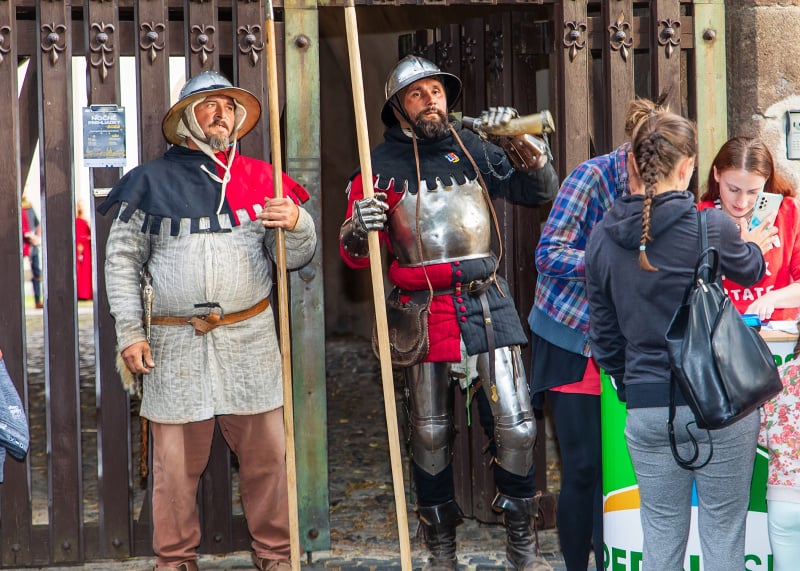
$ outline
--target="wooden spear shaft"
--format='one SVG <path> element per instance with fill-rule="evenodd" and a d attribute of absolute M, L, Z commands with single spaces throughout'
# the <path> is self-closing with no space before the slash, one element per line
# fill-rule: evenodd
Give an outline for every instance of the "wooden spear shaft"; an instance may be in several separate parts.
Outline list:
<path fill-rule="evenodd" d="M 371 230 L 368 234 L 369 257 L 374 300 L 385 409 L 400 547 L 401 569 L 405 571 L 412 571 L 408 524 L 396 410 L 394 386 L 391 364 L 379 238 L 377 232 Z M 353 0 L 347 0 L 345 7 L 346 28 L 359 155 L 364 197 L 368 198 L 374 196 L 368 131 L 367 127 L 362 68 L 358 38 L 357 19 Z"/>
<path fill-rule="evenodd" d="M 300 571 L 299 521 L 295 450 L 291 350 L 289 319 L 285 232 L 282 228 L 276 228 L 276 256 L 279 314 L 280 349 L 282 367 L 284 426 L 286 443 L 286 469 L 287 477 L 291 566 L 293 571 Z M 267 63 L 269 123 L 271 158 L 273 173 L 274 197 L 283 198 L 278 81 L 277 56 L 273 7 L 270 0 L 265 23 L 265 30 L 267 46 Z"/>

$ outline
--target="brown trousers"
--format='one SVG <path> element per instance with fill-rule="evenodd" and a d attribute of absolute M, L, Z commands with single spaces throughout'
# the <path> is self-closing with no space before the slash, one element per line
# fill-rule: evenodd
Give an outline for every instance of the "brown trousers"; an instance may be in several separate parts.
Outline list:
<path fill-rule="evenodd" d="M 258 557 L 272 559 L 289 559 L 290 552 L 287 481 L 285 463 L 285 437 L 283 421 L 283 408 L 264 413 L 252 415 L 223 415 L 204 421 L 174 425 L 151 422 L 153 451 L 153 547 L 157 557 L 156 568 L 168 568 L 196 560 L 201 534 L 197 505 L 197 492 L 200 478 L 208 463 L 215 422 L 219 423 L 221 431 L 230 448 L 238 456 L 241 500 L 249 531 L 253 538 L 252 547 Z"/>

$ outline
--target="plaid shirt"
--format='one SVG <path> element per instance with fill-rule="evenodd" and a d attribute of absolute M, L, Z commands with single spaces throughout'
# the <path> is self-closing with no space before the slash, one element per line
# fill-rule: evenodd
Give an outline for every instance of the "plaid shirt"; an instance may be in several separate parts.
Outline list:
<path fill-rule="evenodd" d="M 628 193 L 627 156 L 630 144 L 626 143 L 610 153 L 593 158 L 578 165 L 562 184 L 544 227 L 535 252 L 535 261 L 538 274 L 534 304 L 528 319 L 532 331 L 554 345 L 586 356 L 590 355 L 588 335 L 589 313 L 586 290 L 584 256 L 588 239 L 592 230 L 620 195 Z"/>

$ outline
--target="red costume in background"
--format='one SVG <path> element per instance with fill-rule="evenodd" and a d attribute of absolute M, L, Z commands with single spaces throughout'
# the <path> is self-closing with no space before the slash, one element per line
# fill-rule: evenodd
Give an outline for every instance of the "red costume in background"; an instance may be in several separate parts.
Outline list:
<path fill-rule="evenodd" d="M 89 222 L 82 218 L 78 217 L 75 220 L 76 254 L 76 273 L 77 295 L 77 300 L 91 300 L 93 296 L 92 269 L 91 236 L 91 228 Z"/>

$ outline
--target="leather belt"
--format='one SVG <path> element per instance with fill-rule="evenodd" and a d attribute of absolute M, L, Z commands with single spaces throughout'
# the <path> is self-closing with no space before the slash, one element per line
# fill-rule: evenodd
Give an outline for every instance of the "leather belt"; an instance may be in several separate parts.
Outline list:
<path fill-rule="evenodd" d="M 185 317 L 175 316 L 152 316 L 150 325 L 182 326 L 185 325 L 190 325 L 194 327 L 195 331 L 195 335 L 200 336 L 220 326 L 228 325 L 246 320 L 266 310 L 269 306 L 269 298 L 265 298 L 250 308 L 237 312 L 228 314 L 220 313 L 210 313 L 203 315 Z"/>

